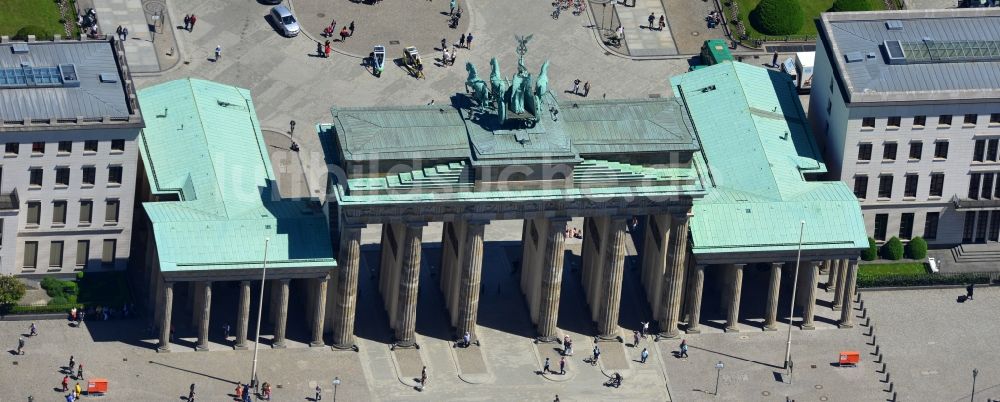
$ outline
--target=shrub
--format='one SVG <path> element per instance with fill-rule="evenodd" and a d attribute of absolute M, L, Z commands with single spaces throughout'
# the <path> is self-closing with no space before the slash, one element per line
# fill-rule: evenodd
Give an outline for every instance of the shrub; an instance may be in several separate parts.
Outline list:
<path fill-rule="evenodd" d="M 21 28 L 17 31 L 13 39 L 18 40 L 27 40 L 28 35 L 34 35 L 37 40 L 50 40 L 53 38 L 53 34 L 49 32 L 44 28 L 37 26 L 32 25 L 28 25 Z"/>
<path fill-rule="evenodd" d="M 868 239 L 869 245 L 868 249 L 862 252 L 861 258 L 865 261 L 871 261 L 875 260 L 878 256 L 878 249 L 876 241 L 870 237 Z"/>
<path fill-rule="evenodd" d="M 914 237 L 907 245 L 907 255 L 912 259 L 922 259 L 926 258 L 928 246 L 926 241 L 921 237 Z"/>
<path fill-rule="evenodd" d="M 988 274 L 978 273 L 968 273 L 953 275 L 927 274 L 899 275 L 885 275 L 883 274 L 863 275 L 859 272 L 857 280 L 857 287 L 861 288 L 884 287 L 898 287 L 921 286 L 944 285 L 962 285 L 971 283 L 976 284 L 990 284 L 990 279 Z"/>
<path fill-rule="evenodd" d="M 33 306 L 19 305 L 11 307 L 9 313 L 14 314 L 33 314 L 56 313 L 67 313 L 74 307 L 78 306 L 70 304 L 58 305 L 51 304 L 44 306 Z"/>
<path fill-rule="evenodd" d="M 868 11 L 873 9 L 873 8 L 869 0 L 836 0 L 832 6 L 829 11 L 834 12 L 861 11 Z"/>
<path fill-rule="evenodd" d="M 0 275 L 0 308 L 4 308 L 8 306 L 16 304 L 24 295 L 27 289 L 23 282 L 19 279 L 11 275 Z"/>
<path fill-rule="evenodd" d="M 801 28 L 804 23 L 804 15 L 798 0 L 762 0 L 750 14 L 750 23 L 760 32 L 771 35 L 789 35 L 797 33 Z"/>
<path fill-rule="evenodd" d="M 57 296 L 49 300 L 48 305 L 64 305 L 69 303 L 69 300 L 64 296 Z"/>
<path fill-rule="evenodd" d="M 899 260 L 903 257 L 904 253 L 904 247 L 901 241 L 897 237 L 893 237 L 883 245 L 882 250 L 882 257 L 889 260 Z"/>

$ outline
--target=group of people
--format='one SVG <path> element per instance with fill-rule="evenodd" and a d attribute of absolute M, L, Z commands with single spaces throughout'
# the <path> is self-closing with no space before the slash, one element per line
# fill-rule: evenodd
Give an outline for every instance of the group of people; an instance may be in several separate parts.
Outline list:
<path fill-rule="evenodd" d="M 195 14 L 189 14 L 184 16 L 184 29 L 190 32 L 192 31 L 195 24 L 197 20 L 197 18 Z"/>
<path fill-rule="evenodd" d="M 448 14 L 450 18 L 449 23 L 450 28 L 457 28 L 459 22 L 463 12 L 461 7 L 457 5 L 456 0 L 450 0 L 450 9 Z"/>
<path fill-rule="evenodd" d="M 712 10 L 706 18 L 707 25 L 709 29 L 715 29 L 718 25 L 722 23 L 722 15 L 720 11 Z"/>
<path fill-rule="evenodd" d="M 651 12 L 647 19 L 648 23 L 649 23 L 648 28 L 651 30 L 657 30 L 661 31 L 665 28 L 666 24 L 665 15 L 661 14 L 658 20 L 657 26 L 654 26 L 654 23 L 657 23 L 657 20 L 654 13 Z"/>
<path fill-rule="evenodd" d="M 339 33 L 342 42 L 346 41 L 346 38 L 353 36 L 355 29 L 355 22 L 351 20 L 350 24 L 343 26 Z M 337 25 L 335 19 L 333 19 L 330 25 L 323 29 L 322 37 L 333 37 Z M 326 42 L 329 44 L 329 41 Z"/>
<path fill-rule="evenodd" d="M 558 374 L 562 375 L 566 375 L 566 360 L 565 356 L 561 356 L 559 364 L 559 369 Z M 546 356 L 543 366 L 543 374 L 555 373 L 550 368 L 550 359 Z"/>
<path fill-rule="evenodd" d="M 81 362 L 78 366 L 74 356 L 71 355 L 68 365 L 68 373 L 64 375 L 64 377 L 61 382 L 62 392 L 70 392 L 66 396 L 66 400 L 69 402 L 73 402 L 79 399 L 82 393 L 82 388 L 79 381 L 83 379 L 83 366 Z M 77 368 L 77 374 L 73 379 L 77 381 L 74 387 L 70 390 L 69 383 L 75 367 Z"/>

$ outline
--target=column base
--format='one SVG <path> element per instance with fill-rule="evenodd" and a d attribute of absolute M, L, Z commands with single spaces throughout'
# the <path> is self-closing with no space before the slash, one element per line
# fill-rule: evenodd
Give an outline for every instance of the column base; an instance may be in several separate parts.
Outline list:
<path fill-rule="evenodd" d="M 833 311 L 840 311 L 842 310 L 842 306 L 838 305 L 833 305 L 832 308 Z"/>
<path fill-rule="evenodd" d="M 613 341 L 618 342 L 623 342 L 623 338 L 620 336 L 616 334 L 601 334 L 596 336 L 595 335 L 595 340 L 601 342 L 609 342 Z"/>
<path fill-rule="evenodd" d="M 415 340 L 409 340 L 405 341 L 398 341 L 393 344 L 391 348 L 391 349 L 400 348 L 404 349 L 413 348 L 419 349 L 419 345 L 417 344 Z"/>
<path fill-rule="evenodd" d="M 685 332 L 687 334 L 700 334 L 701 332 L 699 328 L 688 328 L 690 329 L 686 329 Z"/>
<path fill-rule="evenodd" d="M 309 345 L 310 348 L 315 348 L 324 347 L 326 346 L 325 342 L 319 341 L 321 342 L 311 342 Z"/>
<path fill-rule="evenodd" d="M 842 324 L 838 324 L 838 327 L 842 329 L 846 329 L 853 328 L 854 326 L 853 324 L 847 323 L 840 323 Z"/>
<path fill-rule="evenodd" d="M 539 336 L 535 337 L 535 344 L 542 343 L 554 343 L 561 344 L 561 339 L 557 336 Z"/>
<path fill-rule="evenodd" d="M 739 328 L 735 327 L 726 327 L 724 330 L 725 333 L 738 333 L 740 332 Z"/>
<path fill-rule="evenodd" d="M 196 345 L 194 349 L 196 351 L 201 352 L 208 351 L 209 349 L 207 345 Z"/>
<path fill-rule="evenodd" d="M 678 338 L 680 334 L 680 330 L 675 330 L 673 331 L 666 331 L 656 334 L 656 338 L 669 339 L 671 339 Z"/>
<path fill-rule="evenodd" d="M 271 345 L 272 349 L 283 349 L 287 348 L 287 346 L 284 341 L 280 341 L 282 342 L 278 342 L 274 343 Z"/>
<path fill-rule="evenodd" d="M 777 331 L 777 329 L 776 325 L 771 325 L 773 326 L 765 326 L 761 329 L 764 331 Z"/>
<path fill-rule="evenodd" d="M 156 352 L 159 353 L 167 353 L 171 352 L 171 350 L 169 346 L 159 346 L 156 348 Z"/>
<path fill-rule="evenodd" d="M 357 346 L 354 344 L 349 344 L 339 345 L 335 344 L 331 346 L 331 349 L 337 351 L 353 351 L 357 352 L 359 350 Z"/>
<path fill-rule="evenodd" d="M 802 324 L 800 327 L 801 330 L 815 330 L 815 325 L 811 324 Z"/>
<path fill-rule="evenodd" d="M 249 347 L 245 344 L 237 344 L 233 346 L 234 351 L 235 350 L 247 350 L 248 348 Z"/>

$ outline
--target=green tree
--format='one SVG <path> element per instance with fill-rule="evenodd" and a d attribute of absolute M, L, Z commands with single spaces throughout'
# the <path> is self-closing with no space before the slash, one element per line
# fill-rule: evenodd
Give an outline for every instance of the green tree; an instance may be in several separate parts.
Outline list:
<path fill-rule="evenodd" d="M 798 0 L 761 0 L 756 7 L 749 15 L 752 26 L 759 31 L 765 34 L 772 35 L 789 35 L 798 33 L 804 23 L 804 14 Z"/>
<path fill-rule="evenodd" d="M 903 257 L 904 253 L 904 247 L 902 243 L 899 238 L 894 236 L 887 241 L 883 246 L 882 251 L 882 257 L 891 260 L 899 260 Z"/>
<path fill-rule="evenodd" d="M 861 256 L 862 260 L 867 261 L 872 261 L 878 258 L 878 247 L 876 241 L 870 237 L 868 238 L 869 246 L 867 249 L 863 251 Z"/>
<path fill-rule="evenodd" d="M 834 12 L 861 11 L 869 11 L 873 9 L 870 0 L 836 0 L 829 11 Z"/>
<path fill-rule="evenodd" d="M 928 247 L 927 243 L 923 238 L 918 236 L 914 238 L 908 243 L 906 247 L 909 258 L 914 259 L 922 259 L 926 258 L 927 254 Z"/>
<path fill-rule="evenodd" d="M 11 306 L 16 304 L 24 295 L 26 292 L 26 285 L 17 278 L 11 275 L 0 275 L 0 308 L 5 310 Z"/>

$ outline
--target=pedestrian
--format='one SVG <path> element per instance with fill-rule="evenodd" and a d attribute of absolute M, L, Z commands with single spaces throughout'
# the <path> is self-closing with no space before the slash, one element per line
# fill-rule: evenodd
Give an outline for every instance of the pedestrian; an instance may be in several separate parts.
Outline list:
<path fill-rule="evenodd" d="M 19 337 L 17 349 L 17 355 L 21 355 L 25 354 L 23 349 L 25 345 L 25 340 L 23 337 Z"/>
<path fill-rule="evenodd" d="M 78 399 L 82 393 L 82 388 L 79 383 L 78 381 L 75 385 L 74 390 L 74 397 Z"/>
<path fill-rule="evenodd" d="M 663 31 L 666 25 L 665 19 L 665 15 L 663 15 L 661 14 L 658 25 L 659 27 L 658 31 Z"/>
<path fill-rule="evenodd" d="M 62 387 L 62 392 L 67 392 L 68 390 L 69 375 L 65 375 L 61 383 Z"/>
<path fill-rule="evenodd" d="M 238 383 L 234 391 L 237 400 L 242 400 L 243 398 L 243 387 L 241 383 Z"/>
<path fill-rule="evenodd" d="M 644 348 L 642 351 L 640 356 L 641 358 L 640 362 L 644 364 L 646 361 L 649 355 L 647 348 Z"/>
<path fill-rule="evenodd" d="M 464 32 L 460 37 L 459 43 L 459 47 L 465 47 L 466 39 L 466 35 Z"/>
<path fill-rule="evenodd" d="M 682 341 L 680 345 L 680 352 L 679 357 L 686 358 L 688 357 L 688 347 L 687 343 L 685 339 L 682 339 Z"/>
<path fill-rule="evenodd" d="M 331 49 L 331 44 L 330 40 L 326 40 L 324 46 L 323 53 L 325 58 L 329 58 L 331 53 L 332 47 Z"/>
<path fill-rule="evenodd" d="M 457 48 L 453 47 L 451 55 L 451 57 L 449 60 L 449 65 L 454 65 L 456 61 L 457 57 Z"/>
<path fill-rule="evenodd" d="M 447 66 L 450 59 L 450 55 L 449 51 L 446 47 L 443 51 L 442 58 L 442 66 Z"/>
<path fill-rule="evenodd" d="M 566 339 L 566 344 L 565 351 L 567 355 L 572 355 L 574 354 L 573 347 L 573 343 L 572 339 L 567 336 Z"/>
<path fill-rule="evenodd" d="M 318 384 L 315 389 L 315 394 L 314 401 L 320 401 L 322 398 L 322 390 L 320 386 Z"/>
<path fill-rule="evenodd" d="M 634 341 L 632 345 L 632 347 L 637 347 L 639 343 L 640 338 L 639 331 L 633 331 L 633 337 Z"/>
<path fill-rule="evenodd" d="M 83 377 L 83 366 L 81 362 L 78 366 L 77 375 L 77 379 L 82 379 Z"/>
<path fill-rule="evenodd" d="M 214 52 L 215 52 L 215 57 L 214 61 L 217 62 L 220 60 L 221 60 L 222 50 L 222 49 L 221 45 L 217 45 Z"/>
<path fill-rule="evenodd" d="M 466 47 L 467 49 L 471 49 L 471 44 L 473 40 L 473 35 L 470 33 L 469 32 L 466 38 Z"/>
<path fill-rule="evenodd" d="M 192 32 L 194 27 L 197 20 L 197 18 L 195 14 L 191 14 L 190 20 L 190 24 L 188 30 L 190 32 Z"/>
<path fill-rule="evenodd" d="M 468 348 L 470 346 L 471 342 L 471 335 L 467 330 L 463 336 L 463 339 L 464 347 Z"/>
<path fill-rule="evenodd" d="M 344 42 L 349 35 L 350 37 L 350 33 L 349 31 L 347 26 L 343 27 L 339 34 L 339 35 L 341 38 L 341 42 Z"/>
<path fill-rule="evenodd" d="M 355 26 L 354 21 L 351 21 L 350 25 L 349 23 L 349 29 L 350 35 L 348 36 L 353 36 L 353 34 L 355 30 Z"/>
<path fill-rule="evenodd" d="M 454 14 L 456 7 L 457 7 L 456 0 L 450 0 L 450 7 L 449 16 Z"/>
<path fill-rule="evenodd" d="M 771 67 L 776 68 L 778 67 L 778 58 L 779 56 L 777 51 L 776 50 L 773 54 L 772 58 Z"/>
<path fill-rule="evenodd" d="M 74 356 L 71 355 L 68 366 L 69 367 L 69 371 L 71 374 L 75 367 L 75 361 Z"/>
<path fill-rule="evenodd" d="M 966 288 L 967 296 L 966 294 L 966 299 L 969 300 L 973 300 L 974 289 L 974 285 L 970 283 Z"/>
<path fill-rule="evenodd" d="M 84 319 L 85 315 L 85 313 L 82 309 L 80 310 L 79 311 L 77 317 L 77 327 L 79 327 Z"/>
<path fill-rule="evenodd" d="M 127 37 L 129 33 L 129 32 L 127 28 L 128 27 L 122 26 L 121 40 L 123 41 L 127 40 Z M 104 319 L 107 320 L 107 318 Z"/>
<path fill-rule="evenodd" d="M 654 29 L 654 27 L 653 25 L 656 19 L 654 13 L 651 13 L 648 17 L 647 19 L 649 24 L 648 27 L 650 30 Z"/>
<path fill-rule="evenodd" d="M 555 395 L 555 400 L 554 398 L 553 402 L 560 402 L 559 396 L 557 395 Z"/>
<path fill-rule="evenodd" d="M 427 377 L 427 373 L 426 366 L 423 366 L 421 374 L 420 385 L 420 389 L 422 390 L 426 385 Z"/>
<path fill-rule="evenodd" d="M 583 96 L 586 97 L 588 96 L 590 90 L 590 86 L 589 81 L 587 82 L 585 82 L 583 87 L 584 91 Z"/>
<path fill-rule="evenodd" d="M 593 349 L 593 356 L 591 362 L 592 366 L 597 364 L 600 354 L 600 350 L 596 343 Z"/>
<path fill-rule="evenodd" d="M 227 323 L 223 326 L 224 334 L 224 339 L 228 339 L 230 335 L 231 327 L 229 323 Z"/>
<path fill-rule="evenodd" d="M 119 25 L 116 29 L 116 33 L 118 36 L 119 41 L 124 41 L 123 36 L 123 31 L 124 27 L 121 25 Z"/>
<path fill-rule="evenodd" d="M 561 357 L 560 362 L 560 375 L 565 375 L 566 372 L 565 367 L 566 365 L 566 361 L 565 357 Z"/>
<path fill-rule="evenodd" d="M 549 373 L 550 371 L 550 359 L 547 357 L 546 356 L 543 366 L 543 372 L 545 373 Z"/>
<path fill-rule="evenodd" d="M 29 329 L 29 336 L 33 337 L 36 336 L 37 336 L 37 328 L 35 323 L 33 322 L 32 322 Z"/>
<path fill-rule="evenodd" d="M 644 321 L 646 322 L 641 322 L 642 330 L 642 337 L 645 338 L 649 332 L 649 321 Z"/>
<path fill-rule="evenodd" d="M 579 87 L 581 80 L 577 79 L 576 78 L 573 82 L 573 84 L 571 92 L 578 95 Z"/>
<path fill-rule="evenodd" d="M 190 31 L 191 16 L 190 14 L 186 14 L 184 18 L 184 29 Z"/>
<path fill-rule="evenodd" d="M 73 395 L 73 393 L 70 393 L 66 395 L 66 401 L 69 402 L 75 402 L 75 398 Z"/>
<path fill-rule="evenodd" d="M 242 393 L 242 397 L 244 401 L 249 401 L 250 397 L 251 397 L 250 386 L 249 384 L 244 384 L 243 386 Z"/>

